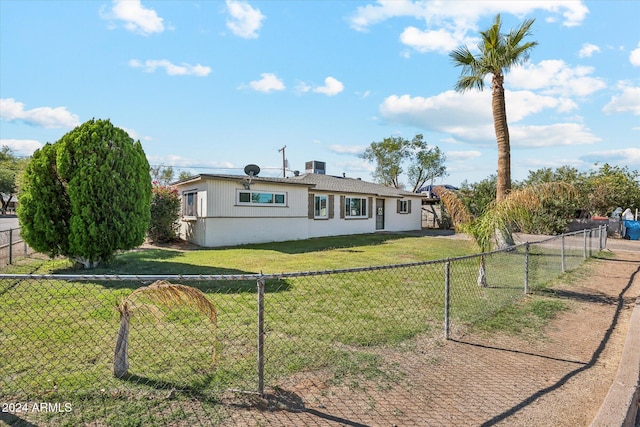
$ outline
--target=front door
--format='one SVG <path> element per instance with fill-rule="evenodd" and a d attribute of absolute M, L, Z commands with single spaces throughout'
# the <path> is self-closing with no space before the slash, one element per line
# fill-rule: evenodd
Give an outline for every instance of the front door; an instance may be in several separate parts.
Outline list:
<path fill-rule="evenodd" d="M 376 230 L 383 230 L 384 228 L 384 199 L 376 199 Z"/>

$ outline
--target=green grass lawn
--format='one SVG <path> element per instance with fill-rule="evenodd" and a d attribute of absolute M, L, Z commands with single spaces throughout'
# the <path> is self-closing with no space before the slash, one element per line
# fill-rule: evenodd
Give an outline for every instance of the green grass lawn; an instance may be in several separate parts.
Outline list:
<path fill-rule="evenodd" d="M 73 401 L 78 409 L 71 414 L 60 415 L 52 422 L 73 425 L 99 420 L 109 425 L 142 425 L 166 423 L 156 415 L 170 416 L 195 398 L 201 412 L 224 418 L 219 402 L 230 389 L 256 391 L 257 296 L 255 280 L 173 281 L 201 289 L 218 310 L 218 334 L 213 337 L 207 319 L 186 307 L 161 306 L 159 311 L 143 306 L 132 318 L 129 345 L 130 376 L 117 380 L 111 373 L 115 340 L 119 324 L 118 303 L 137 288 L 149 284 L 139 280 L 116 281 L 94 280 L 0 280 L 0 399 Z M 411 347 L 412 341 L 441 338 L 444 313 L 444 263 L 436 263 L 396 268 L 269 279 L 266 284 L 265 307 L 265 385 L 276 386 L 291 375 L 307 372 L 322 372 L 334 382 L 357 383 L 357 378 L 399 378 L 394 367 L 383 360 L 385 352 Z M 470 241 L 388 234 L 372 234 L 205 250 L 183 251 L 164 249 L 137 250 L 121 254 L 90 274 L 202 274 L 209 275 L 272 274 L 354 268 L 367 266 L 412 263 L 466 255 L 475 252 Z M 523 295 L 523 254 L 521 250 L 487 256 L 488 288 L 477 287 L 478 258 L 456 261 L 451 266 L 451 314 L 454 322 L 464 324 L 480 320 Z M 532 248 L 531 266 L 536 285 L 542 286 L 554 277 L 556 257 Z M 63 260 L 30 262 L 11 268 L 20 272 L 86 274 Z M 106 410 L 120 401 L 128 408 L 119 415 Z M 174 388 L 177 394 L 167 401 L 166 394 Z"/>

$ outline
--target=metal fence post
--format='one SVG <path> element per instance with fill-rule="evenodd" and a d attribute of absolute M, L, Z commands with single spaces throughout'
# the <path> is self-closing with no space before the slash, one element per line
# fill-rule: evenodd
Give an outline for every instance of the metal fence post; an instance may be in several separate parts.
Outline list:
<path fill-rule="evenodd" d="M 524 294 L 528 294 L 529 292 L 529 267 L 530 243 L 526 241 L 525 246 L 525 268 L 524 289 Z"/>
<path fill-rule="evenodd" d="M 9 264 L 12 264 L 13 260 L 13 229 L 9 229 Z"/>
<path fill-rule="evenodd" d="M 602 243 L 603 238 L 602 235 L 603 226 L 601 224 L 598 228 L 598 236 L 599 246 L 598 244 L 599 251 L 602 251 L 603 248 Z"/>
<path fill-rule="evenodd" d="M 261 397 L 264 393 L 264 303 L 265 281 L 262 277 L 262 271 L 257 282 L 258 296 L 258 347 L 257 364 L 258 386 L 258 392 Z"/>
<path fill-rule="evenodd" d="M 565 273 L 565 234 L 562 234 L 561 237 L 561 272 L 564 273 Z"/>
<path fill-rule="evenodd" d="M 445 263 L 445 279 L 444 312 L 444 334 L 445 340 L 449 340 L 450 324 L 450 319 L 449 315 L 450 305 L 450 261 L 447 260 Z"/>
<path fill-rule="evenodd" d="M 587 260 L 587 231 L 585 228 L 583 231 L 584 240 L 583 255 L 583 259 Z"/>

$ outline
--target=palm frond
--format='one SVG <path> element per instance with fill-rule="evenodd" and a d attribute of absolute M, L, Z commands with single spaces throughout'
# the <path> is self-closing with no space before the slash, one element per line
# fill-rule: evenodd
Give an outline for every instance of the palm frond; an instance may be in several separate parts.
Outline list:
<path fill-rule="evenodd" d="M 490 249 L 492 239 L 499 234 L 503 236 L 510 236 L 512 226 L 524 223 L 530 220 L 535 213 L 541 209 L 547 201 L 558 198 L 573 199 L 578 195 L 575 187 L 570 184 L 562 182 L 546 182 L 524 187 L 514 190 L 499 202 L 492 202 L 482 216 L 470 226 L 471 230 L 467 227 L 466 232 L 473 235 L 475 240 L 483 251 Z"/>
<path fill-rule="evenodd" d="M 503 200 L 491 208 L 493 214 L 514 220 L 526 219 L 528 215 L 541 208 L 546 201 L 556 198 L 564 198 L 571 199 L 577 197 L 577 191 L 573 185 L 563 182 L 546 182 L 538 184 L 524 187 L 514 190 L 510 193 Z"/>
<path fill-rule="evenodd" d="M 122 300 L 118 307 L 120 314 L 120 326 L 116 340 L 113 370 L 114 376 L 121 378 L 127 375 L 129 366 L 128 359 L 129 320 L 135 311 L 145 308 L 158 318 L 162 315 L 160 307 L 168 308 L 183 305 L 191 307 L 208 318 L 211 322 L 214 338 L 217 333 L 217 312 L 213 303 L 198 289 L 188 286 L 170 283 L 166 281 L 157 281 L 152 284 L 138 289 Z M 216 346 L 213 350 L 213 360 L 216 361 Z"/>
<path fill-rule="evenodd" d="M 122 301 L 121 307 L 125 307 L 129 310 L 133 310 L 138 307 L 137 300 L 143 297 L 160 306 L 169 307 L 177 305 L 186 305 L 195 309 L 208 318 L 216 328 L 217 326 L 217 312 L 215 307 L 200 290 L 192 287 L 178 284 L 173 284 L 166 281 L 157 281 L 148 286 L 140 288 L 135 291 Z"/>
<path fill-rule="evenodd" d="M 457 196 L 457 195 L 441 186 L 436 186 L 433 190 L 435 194 L 439 197 L 452 219 L 454 227 L 458 231 L 460 231 L 462 225 L 470 222 L 475 218 L 473 216 L 462 202 Z"/>

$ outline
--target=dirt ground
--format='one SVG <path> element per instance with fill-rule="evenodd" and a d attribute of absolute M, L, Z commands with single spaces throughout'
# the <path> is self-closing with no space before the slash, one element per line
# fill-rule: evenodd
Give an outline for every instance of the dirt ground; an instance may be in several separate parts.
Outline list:
<path fill-rule="evenodd" d="M 528 426 L 588 426 L 596 414 L 616 374 L 633 307 L 640 294 L 640 241 L 623 241 L 610 239 L 607 246 L 616 256 L 612 259 L 595 259 L 584 266 L 585 270 L 570 283 L 559 285 L 554 291 L 569 307 L 549 323 L 540 338 L 520 338 L 505 334 L 493 335 L 466 334 L 459 339 L 426 344 L 424 348 L 386 355 L 397 369 L 397 378 L 382 384 L 378 382 L 331 386 L 319 375 L 296 378 L 269 393 L 258 405 L 258 409 L 249 405 L 234 412 L 230 425 L 319 426 Z"/>

